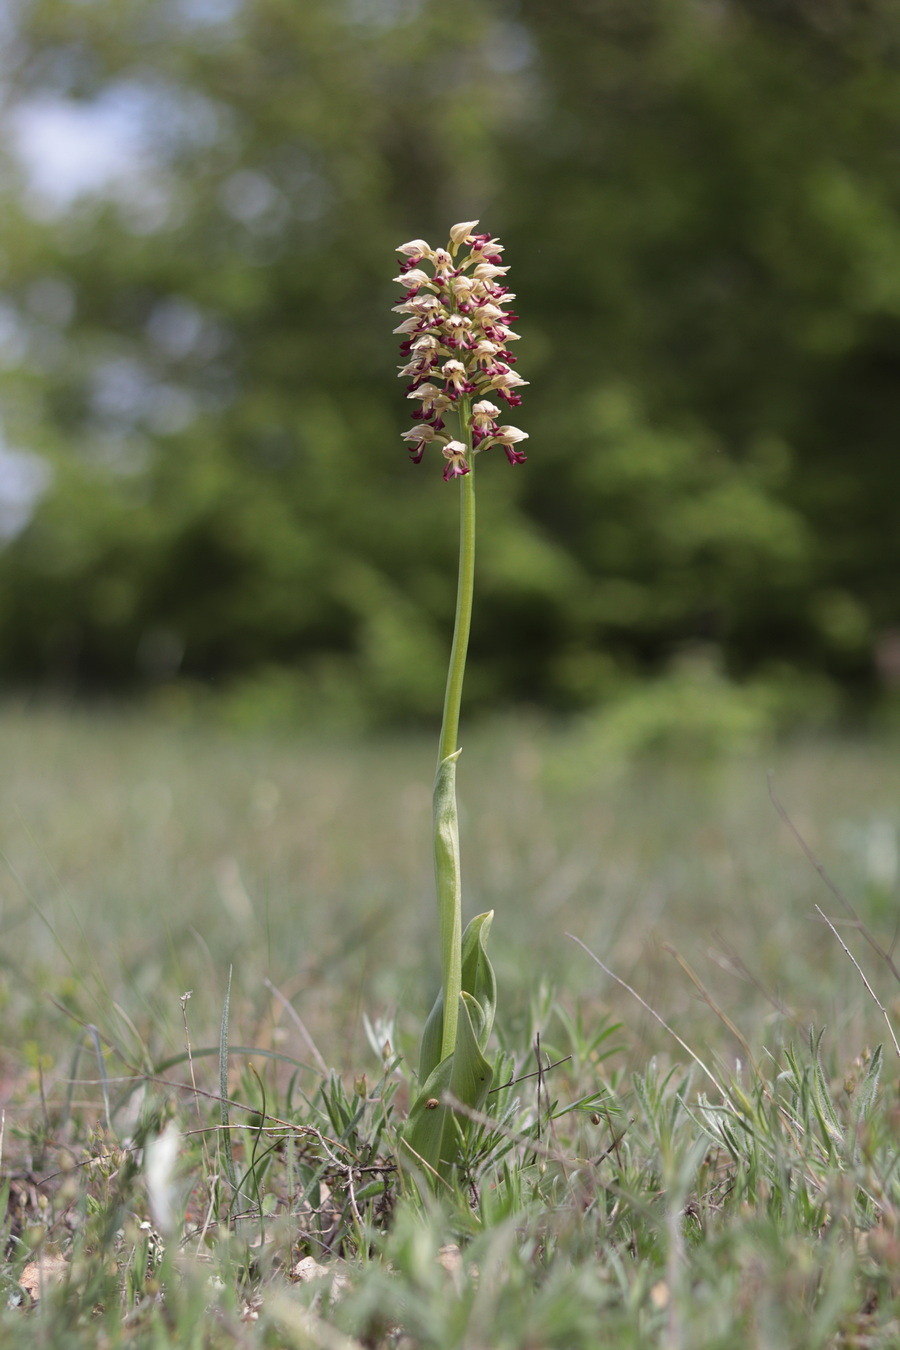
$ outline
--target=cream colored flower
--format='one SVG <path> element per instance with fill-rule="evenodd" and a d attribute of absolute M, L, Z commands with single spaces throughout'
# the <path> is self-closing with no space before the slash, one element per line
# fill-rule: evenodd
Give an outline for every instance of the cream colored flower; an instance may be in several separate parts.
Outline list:
<path fill-rule="evenodd" d="M 526 381 L 515 372 L 503 366 L 491 376 L 489 388 L 499 390 L 508 390 L 517 387 L 527 385 Z"/>
<path fill-rule="evenodd" d="M 458 393 L 470 392 L 470 386 L 465 365 L 459 360 L 451 359 L 443 364 L 441 368 L 441 374 L 448 384 Z"/>
<path fill-rule="evenodd" d="M 416 399 L 422 402 L 422 416 L 426 419 L 437 417 L 452 406 L 453 399 L 441 389 L 429 382 L 419 385 L 406 395 L 408 399 Z"/>
<path fill-rule="evenodd" d="M 403 432 L 401 438 L 407 442 L 412 462 L 420 463 L 426 445 L 436 442 L 445 443 L 448 438 L 439 434 L 432 425 L 424 423 L 419 426 Z"/>
<path fill-rule="evenodd" d="M 466 447 L 462 442 L 451 440 L 443 448 L 442 453 L 447 461 L 443 475 L 444 480 L 448 482 L 451 478 L 465 475 L 470 471 L 466 459 Z"/>
<path fill-rule="evenodd" d="M 451 227 L 450 234 L 450 241 L 452 245 L 457 247 L 464 242 L 478 224 L 478 220 L 458 223 Z"/>
<path fill-rule="evenodd" d="M 460 302 L 466 301 L 472 294 L 475 284 L 471 278 L 463 275 L 459 275 L 451 279 L 450 284 L 450 289 L 455 299 Z"/>
<path fill-rule="evenodd" d="M 472 313 L 473 320 L 485 327 L 490 327 L 495 321 L 504 317 L 504 312 L 494 303 L 488 301 L 479 305 Z"/>
<path fill-rule="evenodd" d="M 409 288 L 424 286 L 434 288 L 435 284 L 432 278 L 426 273 L 418 268 L 413 268 L 407 272 L 400 274 L 392 280 Z"/>
<path fill-rule="evenodd" d="M 494 428 L 495 420 L 500 414 L 500 409 L 488 400 L 481 400 L 474 404 L 472 410 L 472 423 L 476 431 L 485 432 Z"/>
<path fill-rule="evenodd" d="M 502 351 L 502 347 L 498 343 L 490 341 L 486 339 L 483 339 L 476 344 L 473 350 L 473 358 L 479 365 L 485 367 L 491 364 L 498 353 Z"/>
<path fill-rule="evenodd" d="M 499 266 L 485 262 L 481 262 L 475 268 L 472 274 L 473 278 L 480 282 L 493 281 L 496 277 L 504 275 L 510 270 L 508 266 Z"/>
<path fill-rule="evenodd" d="M 509 425 L 505 425 L 498 428 L 493 439 L 497 442 L 506 445 L 512 445 L 530 437 L 528 433 Z"/>
<path fill-rule="evenodd" d="M 442 308 L 439 298 L 432 294 L 411 296 L 392 308 L 392 312 L 413 314 L 419 316 L 432 314 Z"/>
<path fill-rule="evenodd" d="M 412 257 L 430 257 L 432 253 L 430 245 L 426 241 L 419 239 L 409 241 L 409 242 L 398 247 L 396 251 Z"/>
<path fill-rule="evenodd" d="M 484 449 L 496 444 L 502 445 L 511 464 L 518 464 L 524 462 L 527 458 L 524 453 L 513 448 L 516 444 L 528 438 L 528 434 L 513 426 L 506 425 L 499 427 L 485 444 Z"/>

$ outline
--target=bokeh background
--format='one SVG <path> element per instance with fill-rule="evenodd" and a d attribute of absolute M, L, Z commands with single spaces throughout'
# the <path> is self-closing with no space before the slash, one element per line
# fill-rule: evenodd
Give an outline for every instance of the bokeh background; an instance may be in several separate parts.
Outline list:
<path fill-rule="evenodd" d="M 0 681 L 5 688 L 74 696 L 141 695 L 189 709 L 212 698 L 238 723 L 294 718 L 370 727 L 412 724 L 437 717 L 455 594 L 456 492 L 432 462 L 411 468 L 401 439 L 409 409 L 396 378 L 395 245 L 414 236 L 442 243 L 452 222 L 476 217 L 505 243 L 520 318 L 519 371 L 531 382 L 515 421 L 530 433 L 525 467 L 488 460 L 480 476 L 479 586 L 467 693 L 470 711 L 524 704 L 557 713 L 628 705 L 649 736 L 669 721 L 736 735 L 799 721 L 894 718 L 900 682 L 900 455 L 900 6 L 885 0 L 201 0 L 12 0 L 2 20 L 0 163 Z"/>

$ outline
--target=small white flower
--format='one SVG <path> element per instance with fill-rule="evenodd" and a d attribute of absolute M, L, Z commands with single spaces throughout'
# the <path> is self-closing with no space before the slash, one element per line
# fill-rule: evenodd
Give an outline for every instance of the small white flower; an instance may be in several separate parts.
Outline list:
<path fill-rule="evenodd" d="M 491 377 L 489 387 L 495 389 L 509 389 L 520 386 L 526 385 L 528 382 L 514 372 L 504 367 Z"/>
<path fill-rule="evenodd" d="M 409 451 L 414 463 L 419 463 L 423 457 L 425 446 L 436 441 L 443 444 L 449 438 L 437 432 L 430 424 L 425 423 L 403 433 L 401 438 L 407 442 Z"/>
<path fill-rule="evenodd" d="M 459 392 L 465 392 L 469 386 L 466 369 L 463 363 L 452 358 L 441 366 L 441 374 L 450 385 Z"/>
<path fill-rule="evenodd" d="M 508 266 L 499 266 L 485 262 L 482 262 L 477 265 L 472 274 L 473 278 L 481 282 L 490 281 L 499 276 L 505 275 L 510 270 Z"/>
<path fill-rule="evenodd" d="M 407 313 L 420 316 L 432 314 L 442 308 L 437 296 L 431 294 L 412 296 L 392 308 L 393 312 L 400 313 Z"/>
<path fill-rule="evenodd" d="M 422 424 L 421 426 L 409 429 L 400 435 L 402 439 L 414 444 L 421 442 L 430 443 L 435 441 L 446 442 L 448 438 L 439 434 L 430 424 Z"/>
<path fill-rule="evenodd" d="M 506 445 L 514 444 L 529 438 L 528 433 L 509 425 L 505 425 L 498 428 L 493 438 L 497 442 Z"/>
<path fill-rule="evenodd" d="M 434 287 L 433 279 L 420 269 L 414 268 L 407 272 L 400 274 L 392 280 L 408 288 L 426 285 L 427 286 Z"/>
<path fill-rule="evenodd" d="M 477 241 L 473 247 L 473 254 L 483 253 L 492 256 L 501 254 L 505 251 L 504 247 L 498 240 L 491 238 L 485 242 Z"/>
<path fill-rule="evenodd" d="M 444 340 L 447 347 L 453 349 L 468 347 L 469 343 L 467 333 L 471 328 L 471 320 L 466 316 L 457 313 L 449 315 L 443 326 L 445 336 Z"/>
<path fill-rule="evenodd" d="M 425 241 L 421 239 L 416 239 L 397 247 L 396 251 L 411 256 L 421 256 L 430 257 L 432 253 L 430 245 Z"/>
<path fill-rule="evenodd" d="M 419 327 L 420 321 L 417 317 L 413 316 L 404 321 L 393 330 L 393 334 L 406 334 L 416 332 Z"/>
<path fill-rule="evenodd" d="M 491 363 L 498 352 L 502 350 L 499 344 L 484 339 L 477 343 L 473 351 L 473 356 L 478 364 L 487 365 Z"/>
<path fill-rule="evenodd" d="M 452 278 L 450 283 L 450 287 L 454 295 L 458 301 L 463 301 L 468 299 L 471 295 L 475 286 L 472 278 L 462 275 Z"/>
<path fill-rule="evenodd" d="M 174 1175 L 179 1149 L 180 1134 L 173 1121 L 169 1121 L 160 1135 L 148 1142 L 145 1151 L 145 1172 L 149 1203 L 155 1226 L 166 1236 L 173 1231 L 176 1221 L 175 1207 L 176 1195 Z"/>
<path fill-rule="evenodd" d="M 473 312 L 473 320 L 483 326 L 488 327 L 496 320 L 504 317 L 504 311 L 490 301 L 479 305 L 477 309 Z"/>
<path fill-rule="evenodd" d="M 488 400 L 481 400 L 474 404 L 472 410 L 472 422 L 476 430 L 485 431 L 493 427 L 495 418 L 500 415 L 500 409 Z"/>
<path fill-rule="evenodd" d="M 442 390 L 430 383 L 426 383 L 419 386 L 407 395 L 408 399 L 422 400 L 422 412 L 426 418 L 440 414 L 452 406 L 453 400 Z"/>
<path fill-rule="evenodd" d="M 425 353 L 417 353 L 414 359 L 409 362 L 405 365 L 398 368 L 400 377 L 419 377 L 427 375 L 432 369 L 434 363 Z"/>
<path fill-rule="evenodd" d="M 449 481 L 451 478 L 467 474 L 469 469 L 466 459 L 466 447 L 462 442 L 451 440 L 444 447 L 442 453 L 447 462 L 443 476 L 445 481 Z"/>
<path fill-rule="evenodd" d="M 519 464 L 525 462 L 526 458 L 524 453 L 513 448 L 518 443 L 528 438 L 528 434 L 515 427 L 506 425 L 499 428 L 485 444 L 483 448 L 488 448 L 493 445 L 501 445 L 504 449 L 510 464 Z"/>

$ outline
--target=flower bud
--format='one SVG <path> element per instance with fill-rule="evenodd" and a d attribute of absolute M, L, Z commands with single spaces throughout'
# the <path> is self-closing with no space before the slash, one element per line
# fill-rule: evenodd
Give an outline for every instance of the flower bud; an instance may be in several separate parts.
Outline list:
<path fill-rule="evenodd" d="M 450 239 L 451 247 L 457 247 L 461 244 L 466 241 L 467 237 L 479 222 L 476 220 L 459 223 L 451 227 L 450 234 Z"/>
<path fill-rule="evenodd" d="M 428 243 L 420 238 L 409 242 L 398 247 L 396 251 L 412 256 L 430 257 L 432 251 Z"/>

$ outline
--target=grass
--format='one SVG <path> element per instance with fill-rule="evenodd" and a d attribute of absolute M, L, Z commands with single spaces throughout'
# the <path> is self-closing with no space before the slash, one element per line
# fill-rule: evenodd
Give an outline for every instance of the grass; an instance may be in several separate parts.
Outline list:
<path fill-rule="evenodd" d="M 587 762 L 579 735 L 517 720 L 471 733 L 460 765 L 464 866 L 468 912 L 497 909 L 492 946 L 500 988 L 495 1109 L 473 1123 L 464 1195 L 425 1195 L 393 1165 L 396 1131 L 408 1105 L 418 1032 L 437 985 L 429 830 L 433 738 L 328 745 L 141 718 L 8 709 L 0 717 L 0 1108 L 2 1114 L 0 1336 L 3 1346 L 413 1347 L 665 1347 L 669 1350 L 900 1345 L 899 1068 L 885 1018 L 815 905 L 835 920 L 894 1025 L 900 1024 L 900 987 L 817 875 L 770 802 L 766 772 L 798 829 L 855 905 L 868 931 L 890 946 L 896 923 L 895 844 L 900 767 L 892 746 L 824 740 L 786 746 L 769 756 L 611 767 Z"/>

